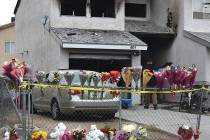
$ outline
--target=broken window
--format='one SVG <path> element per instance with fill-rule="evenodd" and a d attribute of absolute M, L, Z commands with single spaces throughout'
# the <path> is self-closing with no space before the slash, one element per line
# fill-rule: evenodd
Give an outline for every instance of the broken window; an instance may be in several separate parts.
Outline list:
<path fill-rule="evenodd" d="M 86 0 L 61 0 L 61 15 L 65 15 L 80 16 L 86 16 Z"/>
<path fill-rule="evenodd" d="M 94 17 L 115 17 L 115 0 L 91 0 L 91 16 Z"/>
<path fill-rule="evenodd" d="M 146 8 L 146 4 L 140 4 L 130 3 L 126 3 L 125 6 L 125 16 L 128 17 L 135 17 L 146 18 L 146 13 L 147 15 L 146 11 L 147 7 Z"/>

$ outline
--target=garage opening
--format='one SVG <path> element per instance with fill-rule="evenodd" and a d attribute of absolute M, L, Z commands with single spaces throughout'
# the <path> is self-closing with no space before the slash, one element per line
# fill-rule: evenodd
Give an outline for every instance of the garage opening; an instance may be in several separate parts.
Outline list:
<path fill-rule="evenodd" d="M 116 70 L 120 71 L 123 67 L 127 66 L 131 66 L 131 60 L 125 59 L 127 60 L 108 60 L 92 59 L 83 59 L 75 58 L 77 59 L 72 58 L 70 59 L 69 60 L 69 69 L 73 69 L 86 70 L 90 70 L 100 72 L 104 72 L 108 71 L 107 72 L 112 70 Z"/>

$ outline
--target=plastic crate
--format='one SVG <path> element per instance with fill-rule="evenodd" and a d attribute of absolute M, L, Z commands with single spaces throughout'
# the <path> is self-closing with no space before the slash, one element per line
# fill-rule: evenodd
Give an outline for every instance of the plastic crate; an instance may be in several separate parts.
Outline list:
<path fill-rule="evenodd" d="M 122 108 L 126 108 L 124 109 L 128 108 L 131 108 L 132 106 L 132 99 L 121 99 Z"/>

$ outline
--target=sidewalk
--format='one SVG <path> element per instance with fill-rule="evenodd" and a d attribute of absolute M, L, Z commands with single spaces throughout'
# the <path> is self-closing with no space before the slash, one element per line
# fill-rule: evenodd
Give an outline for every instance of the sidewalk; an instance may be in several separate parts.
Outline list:
<path fill-rule="evenodd" d="M 179 127 L 180 126 L 184 124 L 191 126 L 194 130 L 196 128 L 197 122 L 197 116 L 196 114 L 192 114 L 180 112 L 171 111 L 162 109 L 155 110 L 152 108 L 148 109 L 144 109 L 142 106 L 133 107 L 136 109 L 121 110 L 122 119 L 131 121 L 142 124 L 146 124 L 157 128 L 176 135 Z M 201 122 L 200 127 L 201 125 L 200 131 L 202 132 L 200 140 L 208 140 L 210 137 L 210 116 L 206 116 L 202 115 L 201 120 Z M 119 114 L 116 114 L 117 117 L 119 117 Z"/>

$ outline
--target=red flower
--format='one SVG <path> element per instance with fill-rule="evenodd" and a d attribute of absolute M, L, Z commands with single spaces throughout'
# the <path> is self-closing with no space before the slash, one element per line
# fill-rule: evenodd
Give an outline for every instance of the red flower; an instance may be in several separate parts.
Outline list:
<path fill-rule="evenodd" d="M 191 140 L 192 138 L 194 133 L 193 132 L 192 128 L 190 126 L 190 128 L 186 130 L 181 127 L 179 127 L 178 133 L 183 139 L 184 140 Z"/>
<path fill-rule="evenodd" d="M 111 79 L 113 83 L 117 83 L 120 79 L 121 77 L 121 75 L 119 71 L 110 71 L 110 73 Z"/>
<path fill-rule="evenodd" d="M 110 73 L 104 72 L 106 73 L 102 73 L 101 80 L 103 82 L 107 81 L 111 76 L 110 77 Z"/>

